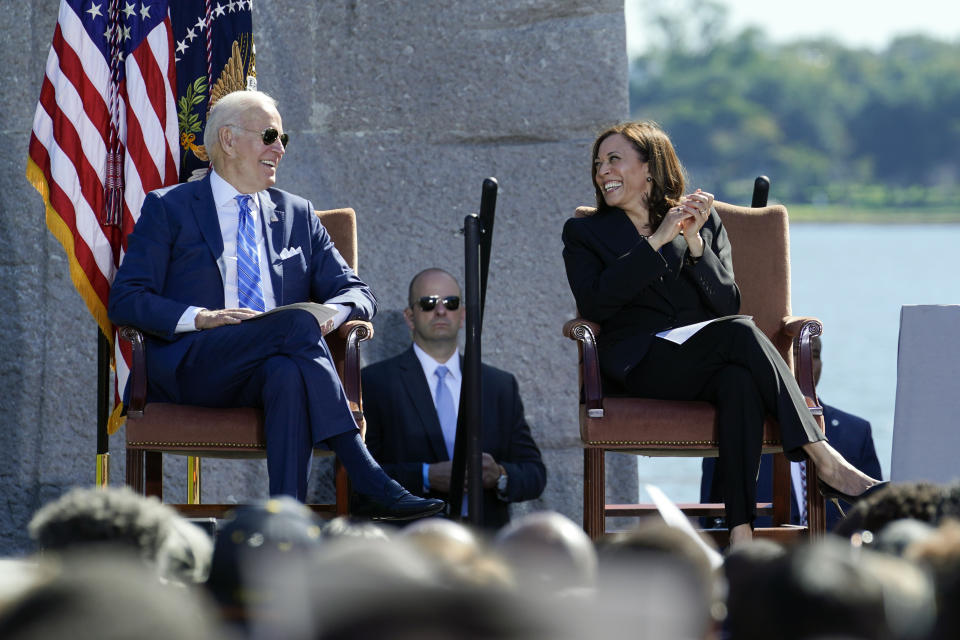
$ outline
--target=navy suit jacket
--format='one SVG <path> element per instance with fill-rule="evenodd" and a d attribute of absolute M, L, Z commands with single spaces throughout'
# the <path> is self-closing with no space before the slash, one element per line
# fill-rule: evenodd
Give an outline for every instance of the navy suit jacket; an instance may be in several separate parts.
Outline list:
<path fill-rule="evenodd" d="M 423 496 L 422 463 L 434 463 L 449 460 L 439 420 L 421 364 L 411 346 L 399 355 L 365 367 L 362 372 L 362 391 L 366 424 L 366 444 L 372 455 L 391 476 L 412 492 Z M 481 365 L 483 418 L 482 451 L 489 453 L 505 468 L 508 476 L 507 499 L 512 502 L 537 498 L 543 491 L 546 481 L 546 470 L 525 418 L 517 382 L 512 374 L 487 365 Z M 509 521 L 508 504 L 497 497 L 495 489 L 484 491 L 483 526 L 496 529 Z M 445 494 L 431 494 L 432 497 L 446 498 Z"/>
<path fill-rule="evenodd" d="M 190 345 L 202 332 L 175 333 L 178 321 L 189 306 L 224 309 L 225 260 L 222 235 L 208 175 L 203 180 L 176 185 L 147 194 L 135 229 L 128 238 L 127 251 L 111 287 L 108 311 L 113 324 L 134 326 L 146 333 L 148 375 L 152 389 L 171 401 L 178 401 L 176 371 L 188 357 Z M 349 319 L 369 319 L 375 314 L 376 302 L 373 294 L 344 261 L 306 199 L 272 187 L 258 194 L 271 281 L 277 305 L 308 301 L 338 303 L 353 307 Z M 295 253 L 281 261 L 280 254 L 286 248 Z"/>
<path fill-rule="evenodd" d="M 876 479 L 881 479 L 881 468 L 876 452 L 869 421 L 826 404 L 822 404 L 827 435 L 830 443 L 843 457 L 861 471 Z M 772 454 L 762 455 L 758 479 L 757 500 L 763 502 L 772 500 Z M 701 484 L 701 500 L 709 501 L 714 465 L 714 458 L 705 458 L 703 465 L 703 472 Z M 833 502 L 828 502 L 826 515 L 827 531 L 832 530 L 842 517 Z M 799 524 L 798 502 L 791 482 L 792 511 L 791 520 L 793 524 Z M 758 518 L 754 526 L 769 526 L 769 518 Z M 807 486 L 816 490 L 815 480 Z"/>

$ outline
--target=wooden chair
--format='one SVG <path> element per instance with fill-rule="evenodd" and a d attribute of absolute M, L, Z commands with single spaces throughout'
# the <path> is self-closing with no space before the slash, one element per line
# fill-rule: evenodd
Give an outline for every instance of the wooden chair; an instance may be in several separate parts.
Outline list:
<path fill-rule="evenodd" d="M 188 517 L 220 517 L 234 505 L 216 504 L 201 504 L 201 458 L 264 458 L 266 450 L 263 432 L 263 412 L 253 408 L 212 408 L 146 401 L 146 356 L 142 333 L 133 327 L 120 327 L 120 336 L 131 342 L 133 355 L 130 376 L 130 403 L 127 409 L 126 440 L 126 482 L 136 491 L 163 499 L 162 454 L 188 455 L 187 503 L 171 505 Z M 362 436 L 364 427 L 361 401 L 359 343 L 373 337 L 373 327 L 368 321 L 345 322 L 336 332 L 327 335 L 326 339 Z M 355 270 L 357 266 L 357 237 L 355 211 L 350 208 L 316 212 L 345 261 Z M 338 460 L 335 464 L 336 504 L 309 505 L 316 511 L 333 515 L 347 515 L 349 500 L 349 480 Z M 333 455 L 330 451 L 317 449 L 314 454 Z"/>
<path fill-rule="evenodd" d="M 718 455 L 714 407 L 710 403 L 693 401 L 684 402 L 604 395 L 595 340 L 601 327 L 578 317 L 564 324 L 563 335 L 578 342 L 581 396 L 580 428 L 584 451 L 584 529 L 594 540 L 605 533 L 607 516 L 641 516 L 655 511 L 653 504 L 606 504 L 604 452 L 610 451 L 660 457 L 709 457 Z M 793 370 L 814 416 L 823 429 L 822 411 L 814 387 L 810 337 L 821 334 L 822 326 L 816 318 L 791 316 L 788 213 L 782 205 L 750 209 L 715 201 L 715 207 L 727 231 L 733 250 L 734 273 L 741 292 L 741 313 L 751 315 L 760 329 L 769 337 Z M 758 504 L 758 513 L 772 515 L 774 527 L 756 530 L 757 535 L 786 541 L 807 534 L 825 532 L 824 501 L 815 490 L 808 492 L 808 527 L 790 526 L 790 486 L 789 463 L 783 455 L 777 455 L 774 464 L 773 503 Z M 764 426 L 763 452 L 782 451 L 777 423 L 769 417 Z M 724 515 L 723 504 L 679 504 L 684 513 L 693 516 Z M 593 215 L 594 208 L 578 207 L 576 216 Z M 808 462 L 808 477 L 816 477 L 812 462 Z M 723 545 L 726 532 L 715 532 Z"/>

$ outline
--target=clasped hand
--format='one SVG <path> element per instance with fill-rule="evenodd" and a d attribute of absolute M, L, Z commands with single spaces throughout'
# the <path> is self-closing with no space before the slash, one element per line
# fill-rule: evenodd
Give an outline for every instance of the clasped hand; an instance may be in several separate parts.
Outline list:
<path fill-rule="evenodd" d="M 441 493 L 449 493 L 452 471 L 452 461 L 444 461 L 430 464 L 428 471 L 431 489 Z M 482 483 L 485 490 L 495 487 L 500 474 L 500 467 L 491 454 L 484 452 L 482 456 Z"/>
<path fill-rule="evenodd" d="M 699 231 L 709 217 L 714 198 L 713 194 L 697 189 L 694 193 L 683 196 L 679 204 L 670 208 L 655 233 L 648 239 L 654 247 L 658 249 L 682 234 L 686 241 L 691 254 L 695 257 L 701 257 L 704 249 L 703 242 L 699 235 Z"/>

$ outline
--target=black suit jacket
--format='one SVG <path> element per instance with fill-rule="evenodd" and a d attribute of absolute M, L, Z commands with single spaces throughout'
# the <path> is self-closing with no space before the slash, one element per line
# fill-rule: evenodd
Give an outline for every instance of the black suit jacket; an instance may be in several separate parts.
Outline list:
<path fill-rule="evenodd" d="M 740 295 L 734 279 L 729 240 L 715 209 L 699 232 L 706 247 L 703 255 L 694 265 L 688 261 L 686 240 L 679 236 L 656 252 L 639 234 L 627 215 L 621 209 L 607 209 L 588 217 L 568 219 L 563 228 L 564 258 L 568 280 L 581 317 L 601 324 L 598 346 L 601 369 L 605 376 L 622 383 L 630 370 L 643 358 L 656 333 L 666 329 L 739 313 Z"/>
<path fill-rule="evenodd" d="M 881 479 L 881 468 L 875 449 L 871 426 L 869 421 L 831 406 L 823 404 L 825 426 L 827 435 L 832 446 L 848 461 L 861 471 L 876 479 Z M 759 470 L 757 494 L 758 501 L 765 502 L 772 500 L 772 454 L 762 456 Z M 705 458 L 703 465 L 703 473 L 701 483 L 701 501 L 710 501 L 714 463 L 714 458 Z M 832 530 L 842 517 L 833 502 L 828 502 L 826 515 L 827 531 Z M 791 523 L 799 524 L 798 502 L 791 482 L 791 494 L 792 500 Z M 769 526 L 769 518 L 757 518 L 754 526 Z M 808 487 L 816 487 L 814 482 Z"/>
<path fill-rule="evenodd" d="M 422 464 L 449 460 L 434 404 L 421 364 L 411 347 L 397 356 L 365 367 L 362 372 L 362 391 L 366 430 L 366 444 L 371 453 L 389 474 L 410 491 L 423 495 Z M 508 477 L 507 501 L 512 502 L 534 499 L 542 493 L 546 482 L 546 470 L 525 418 L 517 382 L 513 374 L 482 364 L 483 423 L 482 448 L 506 469 Z M 510 519 L 507 503 L 497 497 L 495 489 L 484 491 L 483 526 L 493 528 L 500 527 Z M 431 497 L 447 497 L 431 493 Z"/>

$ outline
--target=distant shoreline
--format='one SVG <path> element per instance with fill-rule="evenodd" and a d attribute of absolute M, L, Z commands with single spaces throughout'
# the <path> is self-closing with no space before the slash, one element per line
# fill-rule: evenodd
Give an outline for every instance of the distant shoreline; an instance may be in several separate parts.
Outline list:
<path fill-rule="evenodd" d="M 941 208 L 907 208 L 903 209 L 889 208 L 872 208 L 859 206 L 849 207 L 838 205 L 821 206 L 809 205 L 787 205 L 791 222 L 804 223 L 859 223 L 882 224 L 960 224 L 960 208 L 951 209 Z"/>

